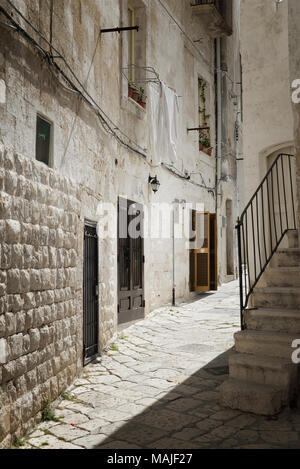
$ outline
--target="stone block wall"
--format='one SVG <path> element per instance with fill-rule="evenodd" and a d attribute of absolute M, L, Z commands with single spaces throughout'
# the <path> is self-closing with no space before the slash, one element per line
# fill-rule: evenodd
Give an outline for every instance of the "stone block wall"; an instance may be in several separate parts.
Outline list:
<path fill-rule="evenodd" d="M 74 182 L 38 162 L 22 156 L 0 145 L 0 448 L 9 446 L 14 435 L 23 435 L 41 416 L 41 410 L 46 399 L 54 400 L 73 380 L 81 363 L 82 345 L 82 325 L 80 301 L 80 282 L 78 252 L 80 225 L 80 191 Z"/>

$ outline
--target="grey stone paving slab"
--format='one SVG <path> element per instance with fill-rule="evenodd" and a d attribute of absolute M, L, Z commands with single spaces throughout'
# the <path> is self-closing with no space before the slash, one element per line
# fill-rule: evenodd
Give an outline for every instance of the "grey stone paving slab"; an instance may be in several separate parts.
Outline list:
<path fill-rule="evenodd" d="M 143 447 L 147 446 L 150 443 L 158 439 L 166 436 L 169 432 L 163 430 L 148 426 L 144 424 L 135 424 L 137 423 L 131 424 L 125 426 L 117 432 L 117 436 L 119 440 L 125 441 L 129 443 L 135 442 L 138 446 Z"/>
<path fill-rule="evenodd" d="M 56 411 L 57 422 L 45 422 L 39 425 L 26 441 L 24 448 L 65 449 L 71 448 L 84 449 L 164 449 L 231 448 L 300 448 L 300 411 L 288 409 L 273 420 L 223 408 L 219 405 L 219 385 L 228 377 L 228 359 L 234 344 L 233 335 L 239 328 L 239 294 L 237 281 L 222 286 L 218 292 L 200 295 L 196 301 L 178 306 L 161 308 L 150 314 L 148 318 L 122 331 L 114 341 L 117 350 L 110 349 L 85 369 L 69 390 L 75 396 L 73 401 L 61 400 Z"/>
<path fill-rule="evenodd" d="M 176 412 L 164 409 L 163 409 L 158 412 L 154 411 L 149 411 L 135 418 L 135 421 L 155 428 L 166 430 L 171 433 L 173 431 L 178 431 L 184 427 L 192 424 L 197 422 L 197 418 L 190 415 L 183 414 Z"/>
<path fill-rule="evenodd" d="M 154 443 L 148 445 L 149 448 L 154 449 L 172 449 L 176 450 L 183 449 L 198 449 L 199 447 L 196 443 L 188 442 L 178 439 L 168 437 L 160 440 Z"/>
<path fill-rule="evenodd" d="M 63 423 L 71 425 L 72 424 L 76 425 L 81 424 L 82 424 L 89 421 L 89 418 L 86 416 L 79 413 L 70 413 L 70 414 L 63 416 L 65 415 L 60 416 L 60 419 Z"/>
<path fill-rule="evenodd" d="M 138 414 L 143 412 L 145 410 L 145 406 L 140 404 L 134 403 L 127 403 L 117 408 L 119 410 L 126 413 L 127 414 L 134 416 L 138 415 Z"/>
<path fill-rule="evenodd" d="M 165 408 L 168 410 L 171 410 L 179 412 L 185 412 L 185 411 L 193 409 L 200 406 L 201 405 L 201 401 L 197 399 L 191 398 L 184 398 L 180 398 L 175 400 L 167 404 Z M 192 412 L 189 413 L 192 414 Z"/>
<path fill-rule="evenodd" d="M 109 440 L 104 444 L 99 445 L 97 449 L 111 449 L 116 450 L 121 449 L 119 450 L 134 449 L 142 449 L 142 448 L 135 444 L 131 444 L 127 442 L 123 441 L 113 440 Z"/>
<path fill-rule="evenodd" d="M 127 413 L 117 409 L 100 409 L 101 408 L 97 409 L 93 415 L 94 415 L 98 418 L 106 420 L 110 422 L 117 422 L 120 420 L 126 420 L 130 418 L 130 413 Z"/>
<path fill-rule="evenodd" d="M 107 421 L 103 419 L 97 418 L 93 418 L 95 419 L 87 420 L 89 421 L 83 423 L 79 423 L 77 426 L 80 428 L 89 432 L 92 434 L 99 434 L 103 427 L 104 427 L 107 425 Z"/>
<path fill-rule="evenodd" d="M 75 444 L 82 447 L 86 449 L 95 449 L 101 444 L 107 440 L 107 436 L 103 434 L 96 434 L 90 435 L 92 434 L 79 438 L 74 441 L 74 445 Z"/>
<path fill-rule="evenodd" d="M 62 424 L 54 427 L 51 430 L 51 434 L 60 438 L 62 438 L 69 442 L 76 439 L 80 437 L 86 436 L 89 433 L 86 431 L 71 425 Z"/>
<path fill-rule="evenodd" d="M 51 435 L 46 435 L 28 440 L 28 443 L 32 446 L 39 449 L 48 449 L 46 450 L 53 449 L 80 449 L 80 447 L 71 443 L 60 440 L 56 437 Z"/>

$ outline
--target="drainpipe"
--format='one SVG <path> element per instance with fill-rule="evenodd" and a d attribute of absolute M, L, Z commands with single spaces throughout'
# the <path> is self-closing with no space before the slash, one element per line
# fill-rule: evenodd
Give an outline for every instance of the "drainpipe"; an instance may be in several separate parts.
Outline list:
<path fill-rule="evenodd" d="M 172 298 L 172 305 L 175 306 L 176 304 L 176 293 L 175 274 L 175 206 L 173 202 L 172 219 L 173 217 L 172 224 L 172 242 L 173 260 L 172 258 L 173 266 L 173 279 Z"/>
<path fill-rule="evenodd" d="M 216 174 L 216 214 L 218 214 L 219 208 L 221 204 L 219 204 L 219 196 L 221 176 L 222 158 L 222 81 L 221 58 L 221 38 L 216 38 L 216 63 L 217 81 L 216 85 L 217 97 L 216 95 L 217 103 L 217 151 Z"/>

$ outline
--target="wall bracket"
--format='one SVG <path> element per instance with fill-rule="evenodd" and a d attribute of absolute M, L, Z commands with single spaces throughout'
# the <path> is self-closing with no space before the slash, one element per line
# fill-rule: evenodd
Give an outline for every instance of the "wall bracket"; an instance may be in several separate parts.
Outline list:
<path fill-rule="evenodd" d="M 134 30 L 138 32 L 139 30 L 139 26 L 133 26 L 129 27 L 121 27 L 105 29 L 101 29 L 100 31 L 101 35 L 102 33 L 117 32 L 120 34 L 121 32 L 128 31 L 132 31 Z"/>

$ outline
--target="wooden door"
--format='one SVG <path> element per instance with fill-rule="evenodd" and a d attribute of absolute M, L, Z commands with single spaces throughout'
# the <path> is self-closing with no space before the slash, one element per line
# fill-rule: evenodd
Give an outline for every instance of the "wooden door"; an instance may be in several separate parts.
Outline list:
<path fill-rule="evenodd" d="M 205 292 L 212 290 L 217 290 L 218 283 L 217 280 L 217 236 L 216 215 L 205 212 L 200 212 L 192 211 L 192 225 L 193 235 L 191 238 L 191 242 L 193 242 L 193 249 L 190 250 L 190 291 Z"/>
<path fill-rule="evenodd" d="M 118 243 L 118 323 L 121 324 L 144 318 L 144 310 L 145 306 L 144 299 L 144 243 L 142 230 L 143 228 L 143 207 L 135 202 L 119 198 L 118 233 L 119 231 Z M 136 233 L 131 232 L 131 227 L 136 228 Z"/>
<path fill-rule="evenodd" d="M 210 216 L 208 212 L 202 213 L 197 211 L 196 215 L 196 238 L 195 261 L 195 291 L 200 292 L 205 292 L 210 290 L 210 225 L 209 218 Z"/>
<path fill-rule="evenodd" d="M 218 291 L 218 239 L 217 222 L 217 218 L 216 214 L 210 214 L 210 291 Z"/>

